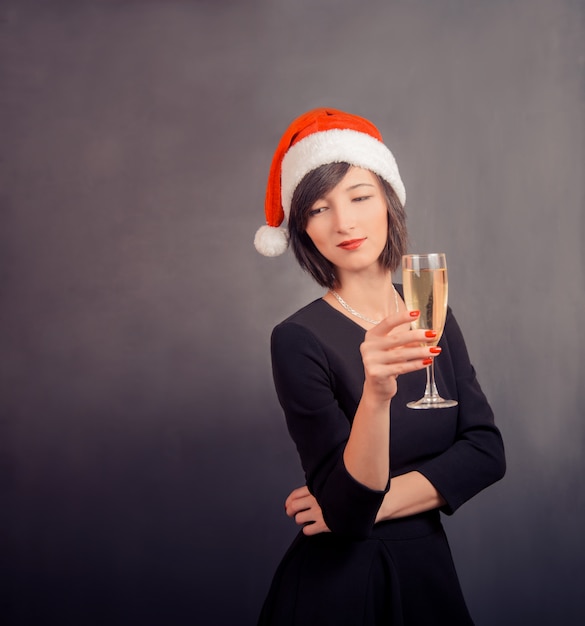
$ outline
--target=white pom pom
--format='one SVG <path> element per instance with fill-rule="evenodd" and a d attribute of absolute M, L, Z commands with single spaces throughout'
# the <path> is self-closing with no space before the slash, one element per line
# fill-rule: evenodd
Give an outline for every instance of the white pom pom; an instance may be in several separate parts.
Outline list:
<path fill-rule="evenodd" d="M 282 255 L 286 250 L 288 246 L 288 232 L 283 228 L 264 225 L 260 227 L 256 233 L 254 240 L 254 244 L 258 252 L 264 256 L 271 257 Z"/>

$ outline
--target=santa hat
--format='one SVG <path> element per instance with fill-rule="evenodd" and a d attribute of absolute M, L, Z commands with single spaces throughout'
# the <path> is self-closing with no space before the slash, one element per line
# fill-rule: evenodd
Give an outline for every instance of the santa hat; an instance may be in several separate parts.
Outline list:
<path fill-rule="evenodd" d="M 288 246 L 288 233 L 281 225 L 288 217 L 294 191 L 307 173 L 325 164 L 343 162 L 372 171 L 390 184 L 403 206 L 406 198 L 405 189 L 394 156 L 384 144 L 380 133 L 376 127 L 366 119 L 334 109 L 320 108 L 305 113 L 293 121 L 282 137 L 275 152 L 269 173 L 265 202 L 266 225 L 259 227 L 254 240 L 256 250 L 266 256 L 277 256 L 282 254 Z"/>

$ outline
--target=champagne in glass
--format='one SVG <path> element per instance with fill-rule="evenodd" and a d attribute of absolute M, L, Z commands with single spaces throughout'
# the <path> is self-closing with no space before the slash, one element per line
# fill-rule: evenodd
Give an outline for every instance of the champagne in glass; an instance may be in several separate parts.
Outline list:
<path fill-rule="evenodd" d="M 413 328 L 432 329 L 437 333 L 436 340 L 430 345 L 437 345 L 443 333 L 447 310 L 448 292 L 448 282 L 446 260 L 445 255 L 441 253 L 411 254 L 402 257 L 402 271 L 405 302 L 409 310 L 420 310 L 420 317 L 412 324 Z M 424 396 L 419 400 L 406 404 L 410 408 L 419 409 L 452 407 L 457 405 L 456 401 L 442 398 L 439 394 L 435 383 L 434 358 L 432 363 L 427 369 L 427 382 Z"/>

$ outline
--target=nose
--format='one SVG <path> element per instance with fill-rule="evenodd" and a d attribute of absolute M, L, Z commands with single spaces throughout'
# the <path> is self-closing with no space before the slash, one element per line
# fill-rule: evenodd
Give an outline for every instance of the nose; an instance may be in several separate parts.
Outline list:
<path fill-rule="evenodd" d="M 340 203 L 334 208 L 335 222 L 335 227 L 338 232 L 342 233 L 352 231 L 355 227 L 355 212 L 354 207 L 352 207 L 350 203 Z"/>

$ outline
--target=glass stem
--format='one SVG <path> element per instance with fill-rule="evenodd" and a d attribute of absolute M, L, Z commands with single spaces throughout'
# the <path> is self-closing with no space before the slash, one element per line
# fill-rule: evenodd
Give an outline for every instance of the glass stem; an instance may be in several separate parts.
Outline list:
<path fill-rule="evenodd" d="M 426 369 L 427 380 L 425 389 L 424 398 L 430 401 L 439 397 L 439 396 L 435 381 L 434 358 L 433 361 Z"/>

